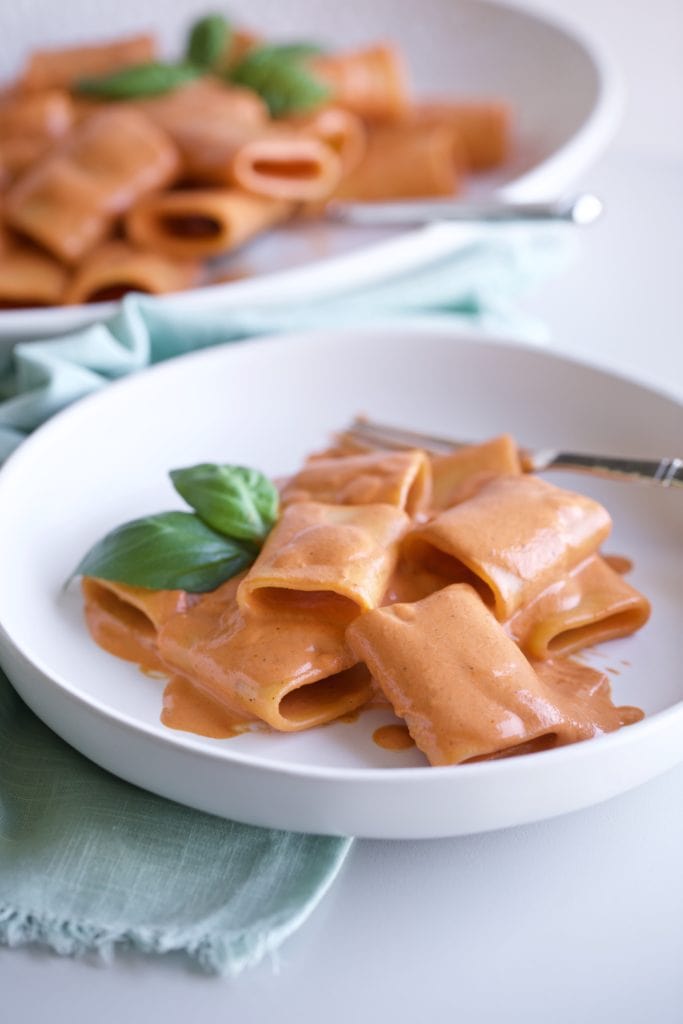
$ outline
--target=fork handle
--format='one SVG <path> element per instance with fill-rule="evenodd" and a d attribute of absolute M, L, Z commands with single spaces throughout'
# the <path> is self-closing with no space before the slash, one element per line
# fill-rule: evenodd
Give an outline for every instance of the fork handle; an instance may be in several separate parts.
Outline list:
<path fill-rule="evenodd" d="M 558 451 L 532 453 L 528 459 L 534 472 L 549 469 L 567 469 L 582 471 L 606 477 L 636 479 L 655 482 L 664 487 L 683 486 L 683 458 L 665 458 L 652 460 L 590 455 Z"/>
<path fill-rule="evenodd" d="M 565 221 L 580 225 L 589 225 L 600 217 L 603 207 L 598 197 L 589 193 L 583 193 L 579 195 L 541 202 L 525 202 L 505 200 L 466 201 L 458 200 L 402 200 L 375 202 L 361 201 L 334 201 L 327 206 L 326 215 L 328 219 L 361 226 L 385 226 L 404 227 L 417 226 L 440 221 L 473 222 L 542 221 Z"/>
<path fill-rule="evenodd" d="M 683 458 L 669 457 L 651 460 L 611 456 L 594 455 L 549 449 L 534 450 L 520 449 L 523 467 L 527 472 L 539 472 L 550 469 L 567 469 L 616 479 L 649 481 L 664 487 L 683 487 Z M 400 449 L 408 447 L 423 448 L 435 454 L 447 454 L 463 447 L 466 442 L 457 442 L 451 439 L 426 435 L 413 431 L 377 423 L 357 416 L 348 431 L 370 444 L 391 449 Z"/>

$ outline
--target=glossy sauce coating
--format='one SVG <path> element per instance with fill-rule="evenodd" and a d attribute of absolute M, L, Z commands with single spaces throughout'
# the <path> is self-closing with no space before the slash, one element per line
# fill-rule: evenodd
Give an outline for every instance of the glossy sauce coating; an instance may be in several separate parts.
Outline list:
<path fill-rule="evenodd" d="M 161 721 L 167 727 L 213 738 L 228 739 L 254 728 L 257 722 L 237 712 L 232 712 L 223 704 L 213 699 L 187 678 L 180 676 L 171 676 L 164 689 Z"/>
<path fill-rule="evenodd" d="M 492 607 L 500 621 L 506 620 L 550 585 L 596 551 L 611 529 L 611 519 L 603 507 L 588 497 L 561 489 L 529 475 L 498 476 L 486 482 L 473 496 L 439 515 L 425 526 L 411 532 L 404 542 L 404 553 L 409 560 L 440 572 L 455 582 L 467 582 L 476 588 L 485 602 Z"/>
<path fill-rule="evenodd" d="M 515 472 L 516 446 L 507 436 L 479 447 L 481 459 L 469 450 L 447 459 L 441 479 L 459 503 L 445 512 L 423 507 L 432 467 L 417 453 L 330 454 L 312 459 L 297 476 L 281 484 L 287 504 L 251 570 L 205 595 L 157 592 L 94 580 L 84 580 L 87 624 L 98 643 L 119 656 L 139 663 L 147 673 L 168 676 L 161 721 L 169 727 L 223 739 L 254 728 L 295 731 L 334 721 L 354 721 L 362 707 L 387 702 L 406 723 L 376 729 L 372 740 L 386 749 L 406 749 L 415 742 L 432 764 L 453 764 L 535 752 L 609 732 L 643 717 L 639 709 L 614 707 L 606 674 L 558 655 L 640 628 L 649 614 L 649 603 L 614 570 L 626 570 L 626 560 L 600 557 L 596 552 L 611 522 L 597 502 Z M 412 521 L 401 507 L 423 474 L 419 500 L 412 506 L 419 525 L 405 538 Z M 512 471 L 504 476 L 491 475 L 495 459 Z M 498 622 L 496 616 L 510 607 L 514 613 Z M 396 504 L 372 502 L 379 493 Z"/>
<path fill-rule="evenodd" d="M 159 626 L 177 613 L 187 610 L 197 599 L 181 590 L 153 591 L 118 583 L 85 577 L 82 584 L 86 622 L 92 636 L 101 647 L 120 658 L 137 663 L 145 670 L 164 671 L 165 667 L 159 656 L 157 636 Z"/>
<path fill-rule="evenodd" d="M 366 663 L 398 715 L 405 719 L 413 739 L 433 765 L 455 764 L 476 757 L 486 756 L 543 737 L 552 737 L 555 745 L 574 742 L 618 728 L 641 713 L 613 707 L 606 678 L 592 669 L 568 663 L 542 664 L 539 671 L 527 660 L 471 587 L 456 583 L 416 603 L 383 607 L 358 618 L 347 630 L 347 640 L 356 656 Z"/>
<path fill-rule="evenodd" d="M 590 645 L 632 633 L 647 622 L 650 612 L 650 605 L 646 598 L 631 586 L 601 557 L 594 555 L 556 582 L 513 616 L 506 624 L 506 629 L 530 657 L 541 658 L 569 654 Z"/>
<path fill-rule="evenodd" d="M 325 595 L 333 613 L 339 610 L 341 619 L 348 621 L 361 611 L 373 608 L 379 604 L 398 559 L 398 543 L 410 524 L 409 517 L 402 511 L 386 504 L 352 505 L 332 505 L 314 502 L 297 502 L 286 507 L 255 562 L 238 590 L 237 598 L 241 608 L 254 610 L 263 607 L 265 599 L 272 608 L 284 603 L 290 608 L 292 597 L 308 592 Z"/>
<path fill-rule="evenodd" d="M 373 739 L 374 743 L 384 749 L 397 751 L 411 748 L 416 744 L 410 734 L 407 726 L 399 724 L 391 724 L 380 727 L 373 732 Z"/>
<path fill-rule="evenodd" d="M 407 511 L 411 516 L 422 509 L 430 498 L 431 472 L 426 453 L 419 451 L 370 453 L 341 459 L 335 458 L 310 460 L 287 484 L 281 493 L 284 505 L 296 501 L 316 501 L 325 503 L 358 505 L 377 504 L 388 504 Z"/>
<path fill-rule="evenodd" d="M 44 247 L 65 263 L 76 263 L 107 234 L 115 217 L 142 196 L 167 184 L 175 177 L 179 166 L 178 153 L 168 138 L 138 110 L 116 106 L 92 113 L 69 138 L 68 142 L 28 171 L 8 192 L 6 198 L 6 216 L 10 225 Z"/>

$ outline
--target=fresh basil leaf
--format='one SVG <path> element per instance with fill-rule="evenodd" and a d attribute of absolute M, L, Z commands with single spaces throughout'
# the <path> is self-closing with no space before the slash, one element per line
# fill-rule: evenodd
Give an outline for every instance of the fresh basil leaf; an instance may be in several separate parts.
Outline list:
<path fill-rule="evenodd" d="M 175 488 L 202 520 L 215 530 L 230 537 L 261 543 L 274 524 L 278 512 L 279 496 L 277 490 L 271 481 L 257 470 L 233 465 L 201 464 L 171 471 L 170 476 Z"/>
<path fill-rule="evenodd" d="M 231 26 L 225 17 L 219 14 L 210 14 L 196 21 L 190 31 L 186 52 L 186 61 L 198 67 L 209 70 L 215 67 L 228 50 L 232 34 Z"/>
<path fill-rule="evenodd" d="M 317 44 L 306 42 L 292 42 L 283 44 L 271 44 L 259 46 L 249 51 L 243 62 L 249 59 L 249 63 L 256 64 L 272 60 L 301 62 L 307 58 L 321 54 L 323 49 Z"/>
<path fill-rule="evenodd" d="M 239 64 L 230 73 L 230 81 L 252 89 L 264 100 L 272 117 L 276 118 L 310 109 L 328 99 L 331 91 L 329 86 L 317 78 L 304 64 L 305 57 L 317 52 L 316 48 L 305 44 L 286 44 L 286 45 L 261 47 L 248 52 Z"/>
<path fill-rule="evenodd" d="M 222 583 L 248 567 L 256 557 L 256 547 L 218 534 L 191 512 L 171 511 L 134 520 L 119 526 L 94 545 L 77 567 L 74 575 L 85 575 L 152 589 L 181 589 L 193 592 L 213 591 Z"/>
<path fill-rule="evenodd" d="M 125 68 L 103 76 L 83 79 L 77 83 L 76 89 L 79 93 L 101 99 L 112 100 L 127 100 L 162 94 L 173 90 L 194 79 L 203 73 L 203 69 L 189 64 L 170 64 L 154 62 Z"/>

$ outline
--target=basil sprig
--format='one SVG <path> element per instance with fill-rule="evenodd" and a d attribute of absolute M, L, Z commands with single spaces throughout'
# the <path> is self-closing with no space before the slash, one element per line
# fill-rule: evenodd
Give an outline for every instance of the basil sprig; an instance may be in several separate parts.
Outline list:
<path fill-rule="evenodd" d="M 277 490 L 271 481 L 258 471 L 244 467 L 209 464 L 200 464 L 195 466 L 171 471 L 170 476 L 175 488 L 208 526 L 230 537 L 258 543 L 262 542 L 274 524 L 277 514 L 279 499 Z"/>
<path fill-rule="evenodd" d="M 128 100 L 159 95 L 177 88 L 197 78 L 202 72 L 202 68 L 188 63 L 177 64 L 156 62 L 127 67 L 103 76 L 83 79 L 78 82 L 76 88 L 79 93 L 98 99 L 109 100 Z"/>
<path fill-rule="evenodd" d="M 276 118 L 311 109 L 329 98 L 330 92 L 329 86 L 316 77 L 305 65 L 305 59 L 319 52 L 318 48 L 309 43 L 291 43 L 289 44 L 262 46 L 249 51 L 229 74 L 230 81 L 252 89 L 264 100 L 272 117 Z"/>
<path fill-rule="evenodd" d="M 249 62 L 253 64 L 266 62 L 275 60 L 280 61 L 300 61 L 318 55 L 322 52 L 321 47 L 313 43 L 302 41 L 289 42 L 291 43 L 266 44 L 253 48 L 248 52 Z"/>
<path fill-rule="evenodd" d="M 170 92 L 206 73 L 221 74 L 221 65 L 229 51 L 232 38 L 231 23 L 221 14 L 211 13 L 197 20 L 190 29 L 183 60 L 174 63 L 153 62 L 125 68 L 100 76 L 83 79 L 76 84 L 76 92 L 98 99 L 121 101 L 154 96 Z M 330 96 L 330 89 L 305 66 L 306 59 L 321 51 L 310 43 L 295 43 L 268 45 L 251 48 L 234 67 L 226 73 L 227 81 L 252 89 L 263 99 L 274 118 L 316 107 Z"/>
<path fill-rule="evenodd" d="M 216 589 L 219 585 L 244 570 L 255 560 L 260 546 L 275 522 L 278 508 L 278 494 L 273 484 L 257 470 L 237 466 L 202 464 L 172 471 L 170 475 L 175 487 L 195 511 L 168 511 L 130 521 L 114 529 L 92 547 L 80 562 L 74 574 L 91 576 L 150 589 L 179 589 L 199 593 Z"/>
<path fill-rule="evenodd" d="M 76 573 L 152 589 L 182 589 L 193 592 L 203 592 L 212 590 L 250 565 L 257 553 L 254 548 L 214 532 L 192 512 L 170 511 L 128 522 L 109 533 L 92 548 L 78 566 Z"/>
<path fill-rule="evenodd" d="M 230 24 L 224 16 L 219 14 L 209 14 L 195 22 L 191 28 L 186 49 L 186 61 L 194 66 L 208 70 L 214 69 L 226 54 L 229 48 L 232 37 L 232 29 Z"/>
<path fill-rule="evenodd" d="M 98 99 L 120 101 L 156 96 L 172 91 L 208 72 L 215 70 L 221 58 L 228 50 L 232 34 L 230 23 L 222 14 L 209 14 L 196 21 L 190 29 L 184 59 L 177 62 L 153 62 L 127 67 L 101 76 L 86 78 L 77 83 L 76 92 Z"/>

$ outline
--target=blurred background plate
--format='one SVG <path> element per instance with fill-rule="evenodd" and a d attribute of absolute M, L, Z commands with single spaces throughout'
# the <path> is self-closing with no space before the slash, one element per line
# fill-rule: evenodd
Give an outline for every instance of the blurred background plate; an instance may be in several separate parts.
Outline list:
<path fill-rule="evenodd" d="M 313 0 L 290 0 L 286 5 L 274 0 L 239 0 L 230 5 L 233 20 L 278 38 L 315 40 L 336 49 L 388 38 L 395 40 L 405 52 L 418 95 L 497 96 L 508 99 L 515 111 L 515 153 L 503 170 L 477 176 L 464 196 L 496 196 L 520 199 L 548 199 L 565 191 L 600 154 L 616 130 L 621 107 L 620 81 L 607 55 L 580 32 L 555 19 L 486 0 L 396 0 L 355 0 L 332 6 Z M 202 306 L 285 300 L 295 284 L 302 288 L 355 271 L 354 258 L 392 259 L 392 240 L 402 241 L 407 233 L 394 229 L 366 229 L 320 222 L 273 230 L 225 260 L 225 273 L 237 275 L 237 280 L 194 290 Z M 26 52 L 38 46 L 65 45 L 149 29 L 155 31 L 168 54 L 175 53 L 189 23 L 207 8 L 200 0 L 147 0 L 143 10 L 135 0 L 121 0 L 106 6 L 106 27 L 92 15 L 95 9 L 85 0 L 70 0 L 55 20 L 53 0 L 31 0 L 21 5 L 7 5 L 0 16 L 4 44 L 0 56 L 0 74 L 4 80 L 17 73 Z M 8 343 L 22 339 L 47 337 L 104 318 L 116 310 L 116 303 L 0 312 L 0 339 Z M 415 242 L 412 260 L 429 259 L 443 246 L 443 235 L 424 228 L 410 235 Z M 170 305 L 178 299 L 168 295 L 158 300 Z"/>

